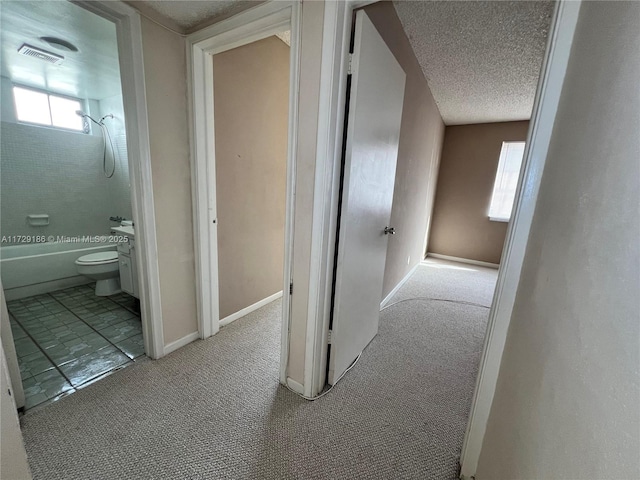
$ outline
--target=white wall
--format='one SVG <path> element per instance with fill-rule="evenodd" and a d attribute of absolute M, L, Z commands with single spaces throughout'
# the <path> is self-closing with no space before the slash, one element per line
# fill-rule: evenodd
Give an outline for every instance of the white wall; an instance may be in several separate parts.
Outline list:
<path fill-rule="evenodd" d="M 640 56 L 637 49 L 640 42 L 640 2 L 583 2 L 542 182 L 497 386 L 476 475 L 476 480 L 527 479 L 640 479 L 640 301 L 640 217 L 639 206 L 640 178 Z"/>

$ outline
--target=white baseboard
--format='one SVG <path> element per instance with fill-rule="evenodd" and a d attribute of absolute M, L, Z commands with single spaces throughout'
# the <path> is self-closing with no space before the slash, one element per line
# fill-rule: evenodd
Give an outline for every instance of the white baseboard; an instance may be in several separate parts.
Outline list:
<path fill-rule="evenodd" d="M 240 318 L 247 315 L 252 312 L 264 306 L 281 297 L 282 297 L 283 293 L 284 292 L 280 291 L 243 309 L 224 318 L 219 321 L 220 327 L 227 325 Z"/>
<path fill-rule="evenodd" d="M 287 377 L 287 386 L 297 393 L 303 395 L 304 395 L 304 386 L 289 377 Z"/>
<path fill-rule="evenodd" d="M 397 292 L 406 282 L 413 274 L 417 268 L 421 263 L 417 263 L 405 276 L 394 288 L 383 300 L 380 305 L 380 309 L 386 306 L 386 305 Z"/>
<path fill-rule="evenodd" d="M 427 258 L 430 257 L 438 259 L 468 264 L 486 267 L 495 269 L 499 269 L 500 265 L 493 263 L 480 261 L 445 255 L 428 252 L 427 254 Z"/>
<path fill-rule="evenodd" d="M 200 338 L 199 332 L 194 332 L 164 346 L 164 355 L 167 355 L 192 342 Z"/>

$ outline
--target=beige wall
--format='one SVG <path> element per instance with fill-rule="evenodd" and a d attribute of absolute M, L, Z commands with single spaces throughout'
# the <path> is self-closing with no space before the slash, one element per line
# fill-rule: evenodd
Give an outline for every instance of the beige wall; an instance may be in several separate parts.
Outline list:
<path fill-rule="evenodd" d="M 214 56 L 214 91 L 216 150 L 216 192 L 218 219 L 218 250 L 220 318 L 224 318 L 282 290 L 283 269 L 289 92 L 289 47 L 277 37 L 271 37 Z"/>
<path fill-rule="evenodd" d="M 142 17 L 143 50 L 150 139 L 154 198 L 157 234 L 162 312 L 165 345 L 197 331 L 194 249 L 193 234 L 187 99 L 186 53 L 185 40 L 150 21 Z"/>
<path fill-rule="evenodd" d="M 407 76 L 399 145 L 392 213 L 390 223 L 398 233 L 389 237 L 382 298 L 388 294 L 424 256 L 425 240 L 431 213 L 444 127 L 439 112 L 423 74 L 391 2 L 380 2 L 364 8 L 370 18 L 404 70 Z"/>
<path fill-rule="evenodd" d="M 640 96 L 638 92 L 640 28 L 640 2 L 583 2 L 553 133 L 494 398 L 476 476 L 477 480 L 530 479 L 640 479 L 640 320 L 640 240 L 639 194 L 640 190 Z"/>
<path fill-rule="evenodd" d="M 502 142 L 507 141 L 526 141 L 529 121 L 451 126 L 446 128 L 430 237 L 428 252 L 499 264 L 508 224 L 489 220 L 488 213 Z"/>

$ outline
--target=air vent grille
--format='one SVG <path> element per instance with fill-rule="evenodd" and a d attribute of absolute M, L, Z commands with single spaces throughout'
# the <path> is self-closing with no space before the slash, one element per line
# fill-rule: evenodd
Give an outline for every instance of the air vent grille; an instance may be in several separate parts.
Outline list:
<path fill-rule="evenodd" d="M 23 44 L 18 51 L 20 54 L 34 58 L 36 58 L 55 65 L 59 65 L 63 62 L 64 58 L 63 56 L 52 53 L 42 49 L 25 44 Z"/>

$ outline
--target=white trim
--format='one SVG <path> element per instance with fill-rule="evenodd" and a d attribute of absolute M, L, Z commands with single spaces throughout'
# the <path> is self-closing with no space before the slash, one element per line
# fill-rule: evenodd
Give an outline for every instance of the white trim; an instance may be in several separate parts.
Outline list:
<path fill-rule="evenodd" d="M 320 85 L 314 190 L 308 309 L 306 332 L 304 382 L 304 396 L 315 397 L 323 390 L 326 380 L 326 371 L 334 260 L 340 179 L 340 173 L 349 53 L 353 11 L 379 1 L 375 0 L 348 0 L 339 2 L 325 2 L 323 22 Z"/>
<path fill-rule="evenodd" d="M 307 397 L 314 397 L 322 391 L 326 382 L 326 368 L 333 274 L 333 264 L 338 213 L 338 196 L 340 185 L 340 161 L 342 146 L 342 138 L 341 134 L 347 88 L 342 88 L 341 79 L 346 79 L 347 65 L 347 57 L 342 58 L 336 47 L 341 41 L 345 32 L 344 4 L 340 2 L 325 2 L 324 9 L 322 40 L 322 53 L 320 77 L 317 142 L 316 146 L 311 250 L 310 257 L 309 297 L 307 315 L 303 394 Z"/>
<path fill-rule="evenodd" d="M 220 321 L 220 327 L 225 326 L 233 322 L 274 301 L 283 296 L 283 292 L 280 291 L 255 303 L 222 319 Z"/>
<path fill-rule="evenodd" d="M 300 16 L 301 10 L 299 1 L 275 1 L 261 4 L 191 35 L 187 38 L 188 76 L 190 107 L 192 188 L 198 317 L 198 327 L 202 339 L 218 333 L 221 323 L 219 317 L 217 243 L 217 218 L 215 187 L 215 153 L 213 81 L 213 54 L 218 53 L 271 36 L 287 29 L 291 31 L 288 147 L 287 170 L 283 291 L 288 292 L 291 281 L 293 242 L 293 212 L 295 191 L 294 187 L 298 120 L 298 107 L 300 58 Z M 280 365 L 280 381 L 285 383 L 289 344 L 290 296 L 286 296 L 282 311 L 282 339 Z"/>
<path fill-rule="evenodd" d="M 314 189 L 308 311 L 306 333 L 304 384 L 304 396 L 315 397 L 323 390 L 326 380 L 326 371 L 334 260 L 340 179 L 340 173 L 349 53 L 353 13 L 355 9 L 364 7 L 379 0 L 348 0 L 337 2 L 324 2 L 324 8 L 319 108 Z"/>
<path fill-rule="evenodd" d="M 305 390 L 303 385 L 287 376 L 285 384 L 292 390 L 297 393 L 301 395 L 304 395 Z"/>
<path fill-rule="evenodd" d="M 404 285 L 415 272 L 417 268 L 422 264 L 420 262 L 412 267 L 408 273 L 400 281 L 389 293 L 382 301 L 380 305 L 380 309 L 382 310 L 403 285 Z"/>
<path fill-rule="evenodd" d="M 487 262 L 470 259 L 440 254 L 428 252 L 427 255 L 427 259 L 428 257 L 444 260 L 461 263 L 491 268 L 495 269 L 499 269 L 500 265 L 498 264 Z"/>
<path fill-rule="evenodd" d="M 488 217 L 490 221 L 508 223 L 510 220 L 510 218 L 492 217 L 490 216 Z"/>
<path fill-rule="evenodd" d="M 291 7 L 290 30 L 290 62 L 289 121 L 288 130 L 289 140 L 287 153 L 288 157 L 287 170 L 285 227 L 285 244 L 283 288 L 283 292 L 289 292 L 290 285 L 293 280 L 292 276 L 293 268 L 294 224 L 296 157 L 298 138 L 300 70 L 301 20 L 301 4 L 295 1 Z M 286 383 L 290 343 L 290 337 L 291 295 L 288 295 L 282 303 L 282 321 L 279 378 L 281 383 Z"/>
<path fill-rule="evenodd" d="M 168 344 L 164 348 L 164 354 L 167 355 L 201 338 L 199 332 L 193 332 L 179 339 Z"/>
<path fill-rule="evenodd" d="M 508 329 L 512 313 L 541 181 L 552 133 L 581 4 L 581 0 L 562 0 L 557 3 L 542 70 L 538 85 L 522 168 L 511 222 L 509 226 L 488 323 L 481 363 L 461 457 L 461 476 L 470 478 L 475 475 L 496 386 Z"/>
<path fill-rule="evenodd" d="M 131 184 L 132 210 L 136 227 L 136 244 L 139 252 L 137 256 L 143 337 L 146 355 L 155 359 L 164 356 L 164 344 L 156 230 L 151 163 L 150 147 L 141 25 L 139 12 L 120 1 L 76 1 L 78 5 L 115 23 L 117 35 L 124 110 L 126 119 L 127 147 L 129 154 L 129 165 Z"/>

